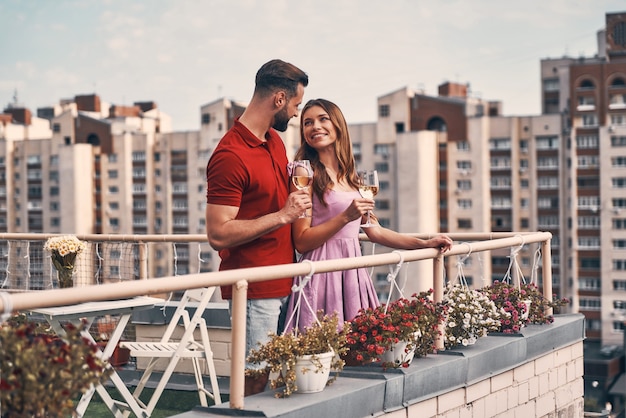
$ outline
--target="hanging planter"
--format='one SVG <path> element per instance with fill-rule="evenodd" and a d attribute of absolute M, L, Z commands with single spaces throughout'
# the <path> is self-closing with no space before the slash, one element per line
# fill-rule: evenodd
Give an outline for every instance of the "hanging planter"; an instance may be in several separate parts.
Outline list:
<path fill-rule="evenodd" d="M 245 373 L 251 376 L 262 373 L 270 372 L 276 377 L 270 381 L 270 387 L 279 388 L 283 389 L 276 392 L 275 397 L 287 397 L 296 391 L 302 393 L 311 393 L 321 390 L 335 380 L 337 376 L 329 377 L 331 368 L 338 372 L 343 369 L 344 363 L 340 356 L 345 353 L 347 324 L 339 324 L 337 313 L 332 316 L 323 315 L 320 310 L 317 322 L 306 328 L 301 332 L 289 332 L 278 335 L 270 334 L 270 340 L 256 349 L 251 350 L 248 360 L 252 363 L 265 365 L 263 369 L 258 370 L 249 370 Z M 321 389 L 314 383 L 309 380 L 324 381 Z"/>
<path fill-rule="evenodd" d="M 400 341 L 394 344 L 381 355 L 381 363 L 388 365 L 393 365 L 393 367 L 398 367 L 403 364 L 410 365 L 415 355 L 415 349 L 419 335 L 417 331 L 414 335 L 414 341 Z"/>
<path fill-rule="evenodd" d="M 314 393 L 321 392 L 325 387 L 328 381 L 330 374 L 332 361 L 335 354 L 332 350 L 328 352 L 314 355 L 304 355 L 296 358 L 295 369 L 295 383 L 298 393 Z"/>

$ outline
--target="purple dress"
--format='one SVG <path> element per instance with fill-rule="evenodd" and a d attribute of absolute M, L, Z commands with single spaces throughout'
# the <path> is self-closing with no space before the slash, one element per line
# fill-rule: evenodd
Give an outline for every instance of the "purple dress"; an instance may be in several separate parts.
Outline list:
<path fill-rule="evenodd" d="M 315 274 L 301 292 L 297 291 L 292 293 L 289 301 L 286 319 L 286 330 L 292 329 L 297 322 L 300 331 L 315 321 L 315 312 L 321 309 L 327 314 L 331 314 L 336 311 L 339 316 L 339 323 L 353 319 L 361 308 L 375 307 L 379 305 L 378 298 L 374 286 L 368 273 L 365 268 Z M 300 260 L 307 260 L 316 261 L 357 257 L 362 255 L 358 236 L 360 228 L 360 218 L 347 224 L 321 246 L 302 255 Z M 323 223 L 344 211 L 354 199 L 360 197 L 358 191 L 346 192 L 341 192 L 330 190 L 325 195 L 327 206 L 323 205 L 314 194 L 311 224 L 313 226 Z M 304 277 L 295 277 L 294 286 L 299 286 Z M 299 298 L 301 298 L 299 312 L 293 312 Z"/>

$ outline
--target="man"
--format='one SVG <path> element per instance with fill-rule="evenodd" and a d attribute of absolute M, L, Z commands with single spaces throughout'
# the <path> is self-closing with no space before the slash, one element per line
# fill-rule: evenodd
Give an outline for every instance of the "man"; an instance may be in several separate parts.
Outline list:
<path fill-rule="evenodd" d="M 249 106 L 222 139 L 213 153 L 207 165 L 207 199 L 206 216 L 207 236 L 212 247 L 218 251 L 221 258 L 220 271 L 224 270 L 290 263 L 294 262 L 294 251 L 291 238 L 291 225 L 303 212 L 311 207 L 311 199 L 306 191 L 289 192 L 289 180 L 286 168 L 288 161 L 284 144 L 276 130 L 285 132 L 290 118 L 298 116 L 298 107 L 302 102 L 304 89 L 308 84 L 308 76 L 302 70 L 281 60 L 272 60 L 263 65 L 256 74 L 255 89 Z M 278 325 L 280 316 L 291 290 L 292 276 L 280 279 L 250 284 L 248 290 L 246 340 L 246 355 L 260 343 L 267 341 L 269 332 L 280 332 Z M 267 376 L 256 380 L 246 375 L 245 396 L 264 390 Z M 232 288 L 224 285 L 221 289 L 223 299 L 232 299 Z"/>

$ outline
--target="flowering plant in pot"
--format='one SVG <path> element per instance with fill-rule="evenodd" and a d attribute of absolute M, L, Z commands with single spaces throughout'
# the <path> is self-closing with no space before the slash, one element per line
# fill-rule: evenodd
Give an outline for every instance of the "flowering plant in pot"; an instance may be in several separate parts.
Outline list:
<path fill-rule="evenodd" d="M 520 292 L 525 299 L 530 301 L 530 306 L 529 310 L 528 323 L 535 324 L 548 324 L 554 322 L 554 317 L 551 315 L 546 315 L 546 309 L 551 308 L 557 310 L 561 307 L 566 305 L 569 303 L 569 299 L 565 298 L 559 298 L 553 293 L 551 300 L 547 299 L 542 293 L 536 284 L 532 283 L 524 283 L 520 285 Z"/>
<path fill-rule="evenodd" d="M 382 360 L 384 354 L 400 342 L 406 343 L 405 353 L 413 352 L 413 356 L 406 356 L 394 362 L 387 361 L 382 363 L 383 368 L 396 367 L 407 367 L 414 356 L 421 357 L 433 352 L 436 338 L 439 334 L 438 325 L 443 319 L 441 306 L 433 302 L 431 298 L 433 291 L 428 291 L 414 294 L 411 299 L 401 298 L 387 305 L 383 304 L 375 308 L 362 309 L 357 316 L 350 321 L 350 330 L 348 334 L 348 346 L 350 355 L 356 362 L 363 363 Z"/>
<path fill-rule="evenodd" d="M 97 355 L 97 346 L 81 334 L 84 329 L 67 324 L 66 333 L 62 338 L 53 333 L 47 326 L 28 320 L 25 315 L 18 314 L 0 325 L 0 404 L 2 408 L 2 417 L 29 417 L 72 416 L 74 405 L 73 400 L 96 384 L 107 378 L 111 372 L 107 363 Z"/>
<path fill-rule="evenodd" d="M 484 293 L 470 289 L 467 285 L 455 284 L 449 284 L 444 292 L 443 303 L 445 321 L 444 334 L 444 344 L 447 349 L 459 345 L 467 346 L 475 343 L 477 339 L 491 332 L 499 331 L 501 324 L 500 319 L 503 312 L 498 310 L 495 303 Z"/>
<path fill-rule="evenodd" d="M 60 288 L 66 288 L 73 287 L 73 275 L 77 256 L 85 250 L 86 246 L 85 242 L 81 241 L 72 235 L 67 235 L 63 236 L 57 236 L 49 238 L 44 245 L 44 250 L 50 252 L 51 260 L 57 272 Z"/>
<path fill-rule="evenodd" d="M 499 331 L 507 334 L 511 334 L 520 332 L 521 328 L 527 324 L 529 308 L 528 301 L 524 291 L 522 294 L 521 289 L 505 281 L 494 281 L 492 284 L 481 289 L 497 307 L 501 315 L 500 320 L 501 325 Z"/>
<path fill-rule="evenodd" d="M 332 369 L 336 371 L 335 375 L 328 380 L 328 373 L 324 385 L 329 385 L 335 381 L 339 371 L 343 369 L 344 361 L 339 357 L 346 352 L 346 337 L 348 330 L 346 324 L 339 324 L 338 314 L 324 315 L 321 310 L 318 314 L 318 321 L 306 328 L 301 332 L 294 331 L 281 334 L 270 333 L 270 341 L 251 351 L 247 359 L 252 363 L 261 364 L 265 367 L 258 370 L 246 370 L 247 375 L 252 376 L 263 374 L 269 372 L 275 377 L 270 379 L 270 387 L 275 388 L 284 387 L 274 395 L 278 397 L 289 397 L 293 392 L 298 391 L 297 378 L 297 373 L 327 373 Z M 305 356 L 310 360 L 310 366 L 297 366 L 298 360 Z M 323 363 L 322 357 L 326 357 L 327 353 L 332 353 L 329 366 Z"/>

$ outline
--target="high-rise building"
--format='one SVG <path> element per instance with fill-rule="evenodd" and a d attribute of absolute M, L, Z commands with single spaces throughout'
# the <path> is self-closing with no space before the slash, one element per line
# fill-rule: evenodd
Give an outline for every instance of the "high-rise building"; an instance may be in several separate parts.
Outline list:
<path fill-rule="evenodd" d="M 587 338 L 608 345 L 622 345 L 626 312 L 626 74 L 626 13 L 606 14 L 606 28 L 598 32 L 598 53 L 593 57 L 545 59 L 541 61 L 542 115 L 527 116 L 503 116 L 502 103 L 476 97 L 468 84 L 443 83 L 436 97 L 406 86 L 377 98 L 378 116 L 376 122 L 349 125 L 359 168 L 378 169 L 381 189 L 375 200 L 380 224 L 405 233 L 547 231 L 553 234 L 551 253 L 553 288 L 558 295 L 573 299 L 570 309 L 586 314 Z M 124 106 L 106 104 L 94 93 L 63 100 L 55 106 L 38 109 L 36 117 L 15 99 L 0 116 L 0 232 L 25 232 L 126 234 L 205 233 L 205 168 L 212 151 L 246 105 L 223 98 L 200 106 L 199 131 L 172 132 L 170 118 L 151 101 Z M 513 253 L 471 254 L 463 259 L 464 280 L 477 288 L 512 273 L 540 282 L 538 246 L 524 246 Z M 430 286 L 430 279 L 417 262 L 405 269 L 406 293 Z M 184 257 L 185 245 L 178 245 L 178 274 L 199 271 L 196 257 Z M 293 119 L 287 132 L 281 134 L 291 156 L 300 144 L 297 121 Z M 383 301 L 389 290 L 387 268 L 375 268 L 373 278 Z M 173 273 L 164 261 L 148 274 L 158 277 Z M 459 276 L 460 267 L 450 258 L 446 270 L 451 281 Z M 165 260 L 172 249 L 163 245 L 153 259 Z M 209 249 L 201 257 L 215 261 L 207 269 L 215 269 L 218 257 Z"/>

